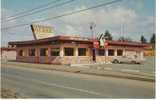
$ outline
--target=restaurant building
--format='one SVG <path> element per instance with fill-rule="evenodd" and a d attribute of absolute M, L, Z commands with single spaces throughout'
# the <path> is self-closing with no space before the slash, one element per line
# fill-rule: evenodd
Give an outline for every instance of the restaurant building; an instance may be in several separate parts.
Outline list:
<path fill-rule="evenodd" d="M 54 37 L 50 37 L 42 39 L 25 41 L 19 41 L 9 42 L 9 45 L 14 46 L 16 46 L 16 50 L 17 54 L 16 56 L 16 60 L 22 62 L 37 63 L 56 64 L 79 64 L 96 62 L 97 63 L 110 62 L 113 57 L 124 56 L 136 56 L 140 58 L 141 59 L 143 59 L 143 54 L 144 48 L 145 48 L 149 45 L 136 42 L 129 42 L 109 41 L 107 40 L 103 43 L 105 43 L 105 46 L 104 47 L 100 47 L 99 44 L 99 40 L 97 39 L 93 39 L 81 37 L 67 36 L 52 36 Z"/>

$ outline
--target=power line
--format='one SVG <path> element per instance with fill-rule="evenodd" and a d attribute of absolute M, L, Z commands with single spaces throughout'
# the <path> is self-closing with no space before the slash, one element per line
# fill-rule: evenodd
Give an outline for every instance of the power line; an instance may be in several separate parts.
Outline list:
<path fill-rule="evenodd" d="M 21 12 L 17 13 L 6 18 L 7 19 L 11 19 L 9 18 L 15 17 L 19 15 L 23 14 L 34 11 L 34 10 L 39 9 L 52 4 L 57 2 L 61 0 L 56 0 L 51 2 L 50 2 L 43 5 L 38 6 L 34 8 Z"/>
<path fill-rule="evenodd" d="M 109 2 L 100 4 L 95 6 L 89 7 L 84 9 L 73 11 L 74 12 L 65 13 L 61 15 L 56 16 L 47 18 L 42 20 L 34 21 L 31 23 L 43 22 L 44 21 L 56 19 L 58 18 L 67 16 L 75 14 L 86 11 L 88 10 L 97 8 L 108 5 L 121 1 L 124 1 L 122 0 L 116 0 Z M 17 25 L 4 28 L 1 29 L 8 29 L 18 27 L 22 27 L 28 25 L 30 25 L 30 23 L 24 23 L 26 24 L 21 24 Z"/>
<path fill-rule="evenodd" d="M 75 0 L 68 0 L 70 1 L 63 2 L 59 4 L 53 5 L 53 6 L 42 9 L 36 10 L 37 11 L 28 12 L 28 14 L 24 14 L 20 16 L 15 17 L 7 20 L 5 21 L 10 21 L 15 19 L 19 19 L 19 18 L 28 16 L 38 13 L 45 11 L 45 10 L 57 7 L 62 6 L 69 3 L 73 2 Z"/>

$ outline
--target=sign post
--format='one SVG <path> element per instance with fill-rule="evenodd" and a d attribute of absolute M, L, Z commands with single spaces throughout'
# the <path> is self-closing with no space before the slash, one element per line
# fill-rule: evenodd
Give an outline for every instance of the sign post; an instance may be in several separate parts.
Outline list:
<path fill-rule="evenodd" d="M 96 48 L 99 48 L 99 42 L 95 40 L 93 40 L 93 61 L 96 61 Z"/>
<path fill-rule="evenodd" d="M 92 36 L 93 45 L 93 51 L 92 49 L 93 55 L 93 61 L 96 62 L 96 48 L 94 46 L 96 46 L 97 42 L 96 43 L 94 39 L 94 32 L 93 31 L 95 30 L 92 30 L 96 27 L 95 23 L 92 22 L 90 26 L 90 28 Z M 93 44 L 95 43 L 95 45 Z"/>

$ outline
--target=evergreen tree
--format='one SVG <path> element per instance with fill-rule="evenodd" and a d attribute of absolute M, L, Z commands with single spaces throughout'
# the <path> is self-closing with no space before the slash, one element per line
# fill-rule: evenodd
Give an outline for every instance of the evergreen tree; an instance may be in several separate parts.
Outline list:
<path fill-rule="evenodd" d="M 107 40 L 112 40 L 113 38 L 109 31 L 107 30 L 106 29 L 104 36 L 106 39 Z"/>
<path fill-rule="evenodd" d="M 147 42 L 146 38 L 142 35 L 140 39 L 141 43 L 146 43 Z"/>
<path fill-rule="evenodd" d="M 154 32 L 151 38 L 150 37 L 150 42 L 151 44 L 155 44 L 155 38 L 156 40 L 155 35 L 155 34 Z"/>
<path fill-rule="evenodd" d="M 152 44 L 152 48 L 155 49 L 155 42 L 156 38 L 155 37 L 155 33 L 153 33 L 152 37 L 150 39 L 150 43 Z"/>
<path fill-rule="evenodd" d="M 131 42 L 133 40 L 131 38 L 127 38 L 122 36 L 120 37 L 119 37 L 118 41 L 127 42 Z"/>

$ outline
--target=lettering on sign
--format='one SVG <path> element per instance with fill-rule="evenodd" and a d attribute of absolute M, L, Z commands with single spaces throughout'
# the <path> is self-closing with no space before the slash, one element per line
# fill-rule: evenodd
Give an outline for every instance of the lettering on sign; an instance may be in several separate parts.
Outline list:
<path fill-rule="evenodd" d="M 36 39 L 40 39 L 45 38 L 52 37 L 53 35 L 52 27 L 48 26 L 38 25 L 32 24 L 31 27 L 31 29 L 33 33 L 34 38 Z"/>

